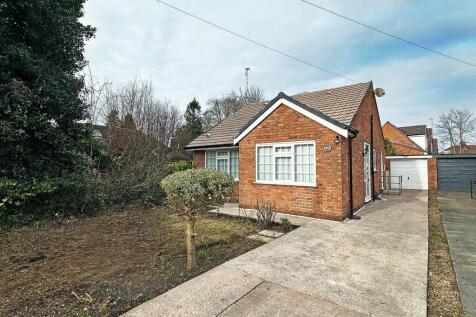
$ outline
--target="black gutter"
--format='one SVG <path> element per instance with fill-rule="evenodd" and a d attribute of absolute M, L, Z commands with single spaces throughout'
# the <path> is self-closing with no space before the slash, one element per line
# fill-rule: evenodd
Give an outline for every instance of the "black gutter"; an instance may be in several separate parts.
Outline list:
<path fill-rule="evenodd" d="M 356 137 L 359 132 L 359 131 L 353 128 L 350 128 L 352 133 L 353 134 L 349 134 L 348 139 L 349 155 L 348 160 L 349 158 L 349 200 L 350 214 L 349 218 L 353 218 L 354 215 L 353 206 L 353 163 L 352 165 L 353 160 L 352 139 Z"/>
<path fill-rule="evenodd" d="M 436 154 L 432 155 L 429 156 L 431 156 L 438 159 L 439 158 L 446 158 L 450 159 L 463 158 L 476 158 L 476 154 Z"/>
<path fill-rule="evenodd" d="M 371 193 L 372 201 L 375 201 L 374 182 L 374 172 L 375 174 L 374 167 L 374 163 L 373 159 L 374 157 L 373 153 L 374 151 L 373 125 L 373 116 L 371 113 L 370 120 L 370 146 L 370 159 L 371 179 Z"/>
<path fill-rule="evenodd" d="M 352 172 L 353 168 L 352 161 L 352 138 L 356 136 L 350 137 L 349 135 L 348 140 L 349 162 L 349 188 L 350 186 L 349 193 L 349 200 L 350 210 L 350 214 L 349 218 L 353 218 L 353 183 Z"/>
<path fill-rule="evenodd" d="M 198 150 L 212 148 L 229 147 L 237 147 L 237 145 L 234 145 L 232 142 L 231 144 L 227 144 L 209 145 L 191 146 L 187 146 L 183 148 L 186 150 Z"/>

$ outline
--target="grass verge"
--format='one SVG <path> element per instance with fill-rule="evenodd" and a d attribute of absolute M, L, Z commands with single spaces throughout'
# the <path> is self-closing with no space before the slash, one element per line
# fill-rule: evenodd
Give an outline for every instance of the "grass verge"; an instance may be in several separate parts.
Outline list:
<path fill-rule="evenodd" d="M 459 292 L 455 273 L 446 236 L 441 218 L 436 191 L 429 191 L 428 204 L 429 236 L 429 269 L 428 278 L 429 282 L 428 287 L 428 317 L 447 316 L 465 316 Z"/>

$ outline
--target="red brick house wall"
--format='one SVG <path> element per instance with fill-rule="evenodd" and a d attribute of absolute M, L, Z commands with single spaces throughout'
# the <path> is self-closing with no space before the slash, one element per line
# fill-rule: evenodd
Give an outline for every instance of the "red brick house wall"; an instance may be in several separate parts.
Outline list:
<path fill-rule="evenodd" d="M 335 220 L 342 220 L 348 217 L 350 213 L 349 158 L 349 149 L 348 140 L 335 132 L 282 104 L 239 142 L 239 207 L 251 208 L 255 207 L 257 200 L 268 200 L 274 202 L 278 210 L 288 213 Z M 316 156 L 316 187 L 310 187 L 294 185 L 256 184 L 256 144 L 301 141 L 313 140 L 315 144 Z M 373 174 L 374 191 L 375 195 L 381 192 L 381 152 L 385 161 L 383 135 L 376 102 L 373 92 L 369 90 L 351 124 L 359 133 L 352 141 L 353 211 L 359 210 L 365 203 L 364 180 L 364 142 L 370 143 L 370 117 L 373 116 L 373 140 L 376 151 L 376 165 L 377 169 Z M 193 167 L 204 167 L 204 151 L 194 151 L 193 156 Z M 323 152 L 324 146 L 331 146 L 331 152 Z M 335 144 L 336 137 L 340 140 L 339 144 Z"/>
<path fill-rule="evenodd" d="M 203 150 L 199 150 L 197 151 L 193 151 L 192 166 L 194 168 L 201 168 L 205 167 L 205 151 Z"/>
<path fill-rule="evenodd" d="M 424 151 L 407 136 L 396 127 L 392 124 L 390 122 L 386 122 L 382 129 L 385 138 L 386 138 L 392 143 L 394 151 L 394 155 L 423 155 Z"/>
<path fill-rule="evenodd" d="M 286 106 L 281 105 L 253 130 L 240 141 L 239 146 L 239 185 L 240 207 L 253 208 L 258 200 L 269 200 L 274 202 L 278 210 L 294 214 L 338 220 L 342 220 L 342 170 L 341 166 L 342 156 L 340 145 L 333 144 L 337 133 L 332 131 Z M 256 144 L 299 141 L 308 141 L 315 140 L 316 148 L 316 169 L 317 187 L 311 187 L 288 185 L 282 185 L 256 184 L 256 159 L 255 155 Z M 322 148 L 326 145 L 332 146 L 331 152 L 323 153 Z"/>
<path fill-rule="evenodd" d="M 353 208 L 355 212 L 365 204 L 364 169 L 364 142 L 370 144 L 371 138 L 370 117 L 373 116 L 373 146 L 376 151 L 376 172 L 372 167 L 373 178 L 374 194 L 377 195 L 382 192 L 381 186 L 382 172 L 381 173 L 382 153 L 384 162 L 385 162 L 384 140 L 376 101 L 372 91 L 369 91 L 364 98 L 359 110 L 352 121 L 351 126 L 359 131 L 356 137 L 352 141 L 352 152 L 353 198 Z M 346 189 L 343 193 L 344 201 L 349 203 L 349 184 L 348 177 L 342 181 Z M 348 144 L 346 140 L 343 146 L 345 153 L 348 153 Z M 348 204 L 344 210 L 346 218 L 350 212 Z M 348 165 L 344 164 L 344 175 L 348 175 Z"/>

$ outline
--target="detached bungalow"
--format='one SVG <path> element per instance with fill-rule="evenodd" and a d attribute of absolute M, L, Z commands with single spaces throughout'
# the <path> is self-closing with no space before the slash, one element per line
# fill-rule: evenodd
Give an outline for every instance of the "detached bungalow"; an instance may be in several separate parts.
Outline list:
<path fill-rule="evenodd" d="M 382 192 L 382 176 L 384 172 L 384 140 L 372 81 L 322 91 L 301 93 L 293 96 L 288 96 L 281 92 L 272 101 L 247 105 L 190 143 L 186 148 L 193 152 L 193 166 L 221 170 L 231 174 L 238 182 L 238 200 L 240 207 L 253 208 L 258 200 L 273 201 L 280 212 L 342 221 Z"/>

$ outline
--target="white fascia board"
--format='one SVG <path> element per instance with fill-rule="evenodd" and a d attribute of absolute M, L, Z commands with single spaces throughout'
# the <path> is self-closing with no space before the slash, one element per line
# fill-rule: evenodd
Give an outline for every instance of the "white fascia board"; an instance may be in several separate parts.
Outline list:
<path fill-rule="evenodd" d="M 282 104 L 307 117 L 315 121 L 346 138 L 348 137 L 348 131 L 314 114 L 291 102 L 286 99 L 282 98 L 278 100 L 270 107 L 259 117 L 244 131 L 240 135 L 234 139 L 234 144 L 236 144 L 255 128 L 267 117 L 278 107 Z"/>

